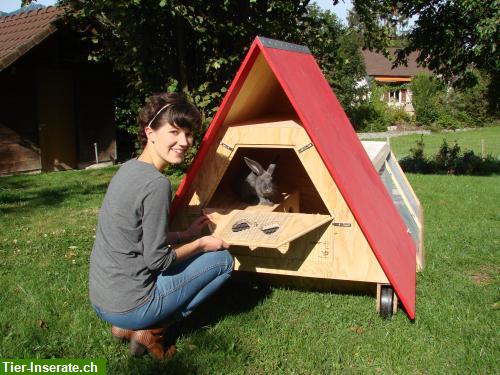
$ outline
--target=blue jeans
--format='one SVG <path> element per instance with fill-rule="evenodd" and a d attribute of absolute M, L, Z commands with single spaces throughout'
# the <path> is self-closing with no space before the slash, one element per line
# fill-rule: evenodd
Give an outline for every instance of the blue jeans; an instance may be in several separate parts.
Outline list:
<path fill-rule="evenodd" d="M 115 326 L 127 329 L 142 329 L 156 325 L 163 322 L 168 318 L 178 320 L 188 315 L 202 302 L 213 293 L 229 278 L 234 266 L 233 258 L 227 250 L 219 250 L 221 251 L 203 253 L 182 262 L 173 264 L 164 272 L 159 275 L 149 300 L 144 304 L 132 310 L 122 313 L 112 313 L 104 311 L 97 306 L 93 306 L 99 317 Z"/>

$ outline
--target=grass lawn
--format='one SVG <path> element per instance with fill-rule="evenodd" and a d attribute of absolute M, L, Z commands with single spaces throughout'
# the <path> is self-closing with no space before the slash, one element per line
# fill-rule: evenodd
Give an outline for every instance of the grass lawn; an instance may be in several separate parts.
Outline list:
<path fill-rule="evenodd" d="M 330 374 L 334 373 L 401 374 L 494 374 L 500 366 L 500 176 L 485 177 L 418 175 L 407 176 L 424 206 L 425 226 L 426 269 L 417 276 L 417 302 L 416 319 L 413 323 L 401 312 L 384 322 L 375 313 L 375 298 L 363 295 L 330 293 L 229 283 L 178 328 L 178 353 L 172 360 L 157 362 L 148 357 L 138 359 L 128 357 L 127 346 L 112 342 L 109 326 L 95 315 L 88 301 L 88 262 L 93 240 L 98 210 L 107 185 L 116 168 L 102 170 L 69 172 L 0 178 L 0 286 L 0 358 L 107 358 L 108 374 Z M 498 128 L 485 130 L 498 137 Z"/>
<path fill-rule="evenodd" d="M 456 140 L 462 151 L 473 150 L 476 155 L 481 156 L 482 148 L 482 140 L 484 140 L 484 151 L 486 155 L 491 155 L 496 158 L 500 158 L 500 126 L 475 129 L 474 130 L 459 132 L 433 133 L 428 135 L 423 135 L 424 145 L 424 154 L 428 156 L 432 156 L 436 154 L 445 138 L 449 145 L 453 145 Z M 415 147 L 417 141 L 421 139 L 421 135 L 406 135 L 404 136 L 394 137 L 390 139 L 391 147 L 398 159 L 410 154 L 409 149 Z"/>

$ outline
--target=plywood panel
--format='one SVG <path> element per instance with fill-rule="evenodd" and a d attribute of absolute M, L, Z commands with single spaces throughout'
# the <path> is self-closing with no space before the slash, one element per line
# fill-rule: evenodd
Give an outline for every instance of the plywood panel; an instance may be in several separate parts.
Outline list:
<path fill-rule="evenodd" d="M 280 182 L 278 187 L 281 193 L 290 193 L 294 191 L 300 191 L 300 199 L 304 213 L 312 213 L 331 214 L 325 206 L 324 200 L 320 198 L 316 190 L 312 189 L 305 189 L 301 187 L 312 185 L 317 189 L 317 185 L 299 161 L 297 151 L 311 144 L 311 142 L 302 126 L 295 121 L 289 120 L 287 121 L 278 121 L 255 124 L 240 124 L 229 128 L 223 140 L 223 142 L 234 147 L 261 148 L 263 151 L 256 151 L 262 154 L 267 152 L 272 155 L 273 149 L 282 148 L 288 148 L 292 153 L 287 153 L 274 151 L 275 154 L 282 157 L 277 161 L 277 166 L 275 170 L 275 179 Z M 256 155 L 254 151 L 249 155 L 244 155 L 252 158 Z M 269 156 L 268 161 L 274 158 Z M 331 178 L 328 174 L 327 178 Z"/>
<path fill-rule="evenodd" d="M 285 248 L 270 248 L 268 243 L 251 249 L 247 246 L 231 246 L 230 250 L 236 257 L 236 270 L 300 276 L 383 283 L 389 282 L 360 228 L 307 134 L 300 124 L 287 120 L 262 124 L 240 124 L 229 127 L 216 148 L 212 152 L 195 180 L 197 191 L 192 195 L 189 207 L 195 207 L 201 211 L 209 203 L 212 208 L 215 202 L 219 208 L 231 201 L 229 189 L 216 191 L 217 185 L 223 181 L 224 174 L 233 173 L 229 167 L 238 151 L 262 149 L 262 153 L 281 153 L 288 156 L 281 166 L 285 172 L 280 178 L 280 185 L 290 186 L 290 190 L 299 190 L 300 212 L 316 209 L 321 213 L 335 218 L 333 224 L 324 224 L 310 232 L 295 239 Z M 296 172 L 300 169 L 304 170 L 304 177 Z M 281 167 L 278 163 L 276 171 Z"/>
<path fill-rule="evenodd" d="M 205 212 L 210 215 L 212 222 L 212 232 L 227 243 L 232 245 L 247 246 L 253 249 L 258 247 L 279 248 L 324 224 L 331 221 L 331 217 L 327 215 L 316 215 L 296 213 L 269 212 L 259 210 L 251 211 L 215 209 L 206 209 Z M 233 229 L 238 224 L 243 226 L 239 229 Z"/>
<path fill-rule="evenodd" d="M 230 156 L 232 151 L 220 145 L 224 131 L 217 135 L 219 142 L 212 144 L 203 163 L 203 168 L 200 168 L 193 181 L 188 188 L 185 199 L 185 204 L 180 206 L 179 210 L 171 224 L 172 230 L 181 230 L 187 227 L 191 221 L 202 215 L 202 209 L 212 195 L 219 184 L 230 161 Z"/>
<path fill-rule="evenodd" d="M 348 249 L 342 248 L 342 244 L 334 239 L 338 235 L 332 225 L 326 224 L 304 236 L 297 239 L 284 249 L 262 248 L 251 249 L 247 247 L 239 246 L 231 247 L 230 251 L 235 256 L 235 270 L 256 272 L 265 274 L 286 275 L 327 279 L 382 283 L 388 283 L 387 279 L 381 271 L 376 258 L 370 256 L 366 257 L 362 249 Z"/>
<path fill-rule="evenodd" d="M 259 247 L 253 250 L 247 247 L 239 246 L 231 247 L 230 250 L 235 257 L 235 269 L 243 271 L 250 271 L 271 274 L 291 275 L 296 276 L 334 278 L 331 266 L 331 261 L 333 258 L 333 240 L 328 222 L 315 229 L 304 236 L 298 238 L 285 247 L 281 249 Z"/>
<path fill-rule="evenodd" d="M 347 280 L 387 282 L 387 278 L 380 266 L 373 252 L 352 213 L 334 182 L 329 172 L 326 168 L 318 152 L 313 147 L 300 153 L 299 157 L 308 172 L 318 191 L 334 218 L 334 257 L 332 266 L 336 278 Z M 304 133 L 302 143 L 305 144 L 309 138 Z"/>
<path fill-rule="evenodd" d="M 280 118 L 296 118 L 295 112 L 279 83 L 263 56 L 259 55 L 256 59 L 254 64 L 238 95 L 233 104 L 224 122 L 226 124 L 233 124 L 252 119 L 268 116 Z"/>

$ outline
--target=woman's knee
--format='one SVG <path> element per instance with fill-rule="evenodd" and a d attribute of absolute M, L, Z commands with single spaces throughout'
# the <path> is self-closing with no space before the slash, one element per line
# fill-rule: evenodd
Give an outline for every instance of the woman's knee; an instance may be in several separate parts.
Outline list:
<path fill-rule="evenodd" d="M 233 257 L 228 250 L 219 251 L 224 254 L 226 261 L 227 266 L 226 268 L 226 272 L 230 274 L 233 271 L 234 267 L 234 259 Z"/>
<path fill-rule="evenodd" d="M 214 264 L 217 264 L 221 266 L 221 272 L 229 274 L 231 273 L 234 267 L 234 261 L 233 257 L 228 250 L 220 250 L 215 252 L 205 253 L 205 254 L 209 256 Z"/>

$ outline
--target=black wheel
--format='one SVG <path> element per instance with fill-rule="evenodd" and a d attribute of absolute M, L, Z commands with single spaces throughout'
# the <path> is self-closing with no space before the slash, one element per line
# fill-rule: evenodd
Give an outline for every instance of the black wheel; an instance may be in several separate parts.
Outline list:
<path fill-rule="evenodd" d="M 386 319 L 392 317 L 393 313 L 394 292 L 392 287 L 388 285 L 383 285 L 382 287 L 381 285 L 380 304 L 380 314 L 382 318 Z"/>

